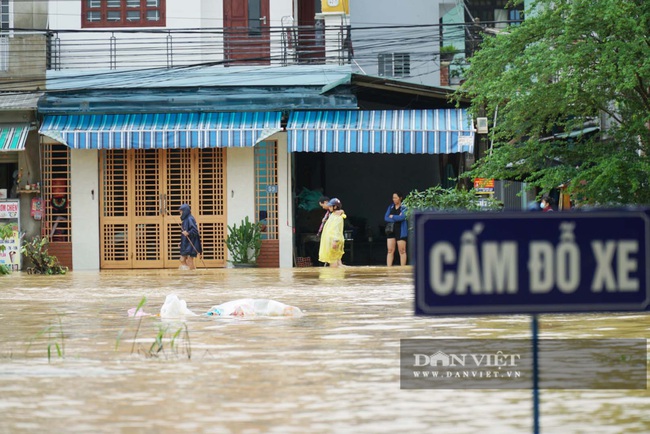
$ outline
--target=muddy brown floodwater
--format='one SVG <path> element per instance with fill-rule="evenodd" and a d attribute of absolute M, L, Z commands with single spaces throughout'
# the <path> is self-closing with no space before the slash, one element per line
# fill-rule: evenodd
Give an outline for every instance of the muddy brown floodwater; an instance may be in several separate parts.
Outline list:
<path fill-rule="evenodd" d="M 414 287 L 411 267 L 350 267 L 346 268 L 248 269 L 73 272 L 63 276 L 32 276 L 22 272 L 0 278 L 0 432 L 77 432 L 340 433 L 382 433 L 405 432 L 448 433 L 531 433 L 532 407 L 531 390 L 400 390 L 399 361 L 400 338 L 529 338 L 531 321 L 527 315 L 426 318 L 413 316 Z M 650 433 L 650 394 L 646 390 L 541 390 L 541 428 L 544 433 Z M 129 318 L 126 311 L 146 297 L 145 312 L 158 313 L 167 294 L 175 293 L 200 315 L 214 305 L 240 298 L 269 298 L 300 307 L 307 313 L 301 318 L 215 318 L 201 315 L 172 323 L 157 317 Z M 540 315 L 541 338 L 645 338 L 649 334 L 650 318 L 647 314 Z M 157 335 L 163 336 L 161 351 L 155 352 Z"/>

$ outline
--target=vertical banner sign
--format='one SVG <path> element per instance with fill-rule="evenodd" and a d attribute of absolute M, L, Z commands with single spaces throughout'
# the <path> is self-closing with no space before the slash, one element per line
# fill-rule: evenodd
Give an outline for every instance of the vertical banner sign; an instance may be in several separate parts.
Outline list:
<path fill-rule="evenodd" d="M 605 210 L 578 212 L 530 213 L 416 213 L 415 218 L 415 255 L 416 315 L 439 315 L 629 311 L 647 310 L 650 303 L 650 288 L 646 273 L 650 269 L 649 240 L 650 217 L 647 209 L 639 210 Z"/>
<path fill-rule="evenodd" d="M 38 197 L 34 197 L 31 202 L 31 208 L 30 213 L 32 218 L 36 220 L 41 220 L 43 215 L 43 203 L 42 198 Z"/>
<path fill-rule="evenodd" d="M 0 239 L 0 245 L 5 246 L 0 252 L 0 264 L 9 266 L 14 271 L 19 271 L 21 267 L 20 238 L 20 234 L 18 221 L 20 212 L 19 200 L 8 200 L 6 201 L 0 201 L 0 224 L 8 224 L 12 225 L 13 234 L 11 238 L 5 239 Z"/>

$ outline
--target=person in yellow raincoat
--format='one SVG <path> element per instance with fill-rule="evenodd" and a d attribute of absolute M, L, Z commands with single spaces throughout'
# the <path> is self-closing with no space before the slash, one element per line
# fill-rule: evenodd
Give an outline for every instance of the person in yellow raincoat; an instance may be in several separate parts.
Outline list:
<path fill-rule="evenodd" d="M 344 253 L 344 220 L 346 216 L 344 212 L 341 208 L 341 204 L 340 200 L 336 198 L 332 198 L 329 202 L 330 215 L 322 229 L 319 251 L 319 261 L 329 264 L 332 267 L 337 267 L 344 266 L 341 259 Z"/>

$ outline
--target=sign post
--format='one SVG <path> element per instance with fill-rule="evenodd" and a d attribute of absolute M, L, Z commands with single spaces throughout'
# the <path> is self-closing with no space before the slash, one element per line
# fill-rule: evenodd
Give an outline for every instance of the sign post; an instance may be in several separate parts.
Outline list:
<path fill-rule="evenodd" d="M 532 386 L 533 400 L 533 434 L 539 434 L 540 425 L 539 422 L 539 379 L 538 356 L 538 315 L 533 313 L 531 321 L 532 343 L 531 342 L 533 359 L 532 374 L 533 382 Z"/>
<path fill-rule="evenodd" d="M 650 306 L 650 284 L 646 274 L 650 267 L 650 212 L 646 209 L 605 210 L 559 213 L 443 213 L 427 212 L 415 214 L 415 315 L 532 314 L 533 392 L 533 431 L 539 433 L 538 326 L 537 314 L 552 313 L 614 311 L 645 311 Z"/>

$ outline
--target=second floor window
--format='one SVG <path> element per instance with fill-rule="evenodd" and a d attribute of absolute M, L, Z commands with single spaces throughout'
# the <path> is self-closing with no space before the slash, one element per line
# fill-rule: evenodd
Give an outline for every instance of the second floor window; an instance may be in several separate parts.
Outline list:
<path fill-rule="evenodd" d="M 6 31 L 12 27 L 11 19 L 10 4 L 10 0 L 0 0 L 0 30 Z"/>
<path fill-rule="evenodd" d="M 395 77 L 409 77 L 411 72 L 410 61 L 410 54 L 406 53 L 383 53 L 378 55 L 378 76 Z"/>
<path fill-rule="evenodd" d="M 4 72 L 9 70 L 9 39 L 8 41 L 9 31 L 13 26 L 12 15 L 10 0 L 0 0 L 0 30 L 3 34 L 0 37 L 0 71 Z"/>
<path fill-rule="evenodd" d="M 82 0 L 82 27 L 86 28 L 93 27 L 160 27 L 165 26 L 165 18 L 164 14 L 165 0 Z"/>

